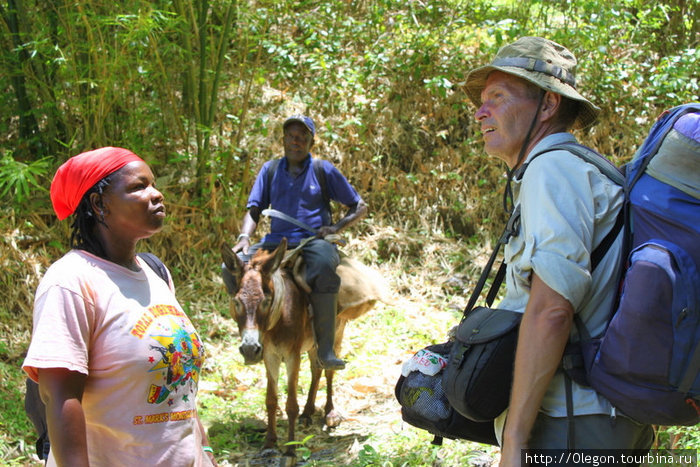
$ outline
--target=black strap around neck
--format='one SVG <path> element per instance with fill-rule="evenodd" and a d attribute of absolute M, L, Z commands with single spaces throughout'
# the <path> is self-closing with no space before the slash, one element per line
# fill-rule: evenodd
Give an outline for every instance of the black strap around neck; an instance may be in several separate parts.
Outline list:
<path fill-rule="evenodd" d="M 477 284 L 472 293 L 462 316 L 466 317 L 473 309 L 484 287 L 494 263 L 502 246 L 508 243 L 511 236 L 518 234 L 520 227 L 520 206 L 517 206 L 511 215 L 502 234 L 497 243 L 495 248 L 482 272 Z M 506 272 L 506 262 L 502 262 L 490 287 L 486 300 L 486 304 L 490 307 L 495 299 Z"/>
<path fill-rule="evenodd" d="M 561 145 L 550 147 L 536 154 L 527 162 L 509 174 L 507 189 L 510 188 L 511 175 L 517 179 L 521 179 L 530 162 L 540 155 L 549 152 L 557 150 L 566 150 L 592 164 L 615 183 L 623 185 L 624 179 L 619 170 L 605 158 L 591 149 L 576 143 L 566 143 Z M 464 311 L 464 317 L 473 309 L 487 280 L 501 246 L 506 244 L 511 236 L 518 234 L 520 227 L 520 205 L 514 208 L 508 223 L 481 275 Z M 591 272 L 595 270 L 617 238 L 622 229 L 629 226 L 626 204 L 618 215 L 615 223 L 609 232 L 591 253 Z M 486 305 L 490 307 L 494 301 L 505 276 L 507 263 L 503 262 L 495 276 L 486 298 Z"/>
<path fill-rule="evenodd" d="M 536 112 L 532 119 L 530 126 L 522 145 L 514 166 L 508 169 L 506 185 L 504 190 L 503 201 L 503 207 L 506 212 L 510 214 L 513 211 L 514 207 L 513 195 L 511 183 L 514 176 L 517 172 L 521 164 L 525 157 L 527 148 L 530 142 L 531 135 L 536 125 L 537 121 L 546 91 L 541 88 Z M 508 205 L 508 201 L 510 201 L 510 208 Z"/>

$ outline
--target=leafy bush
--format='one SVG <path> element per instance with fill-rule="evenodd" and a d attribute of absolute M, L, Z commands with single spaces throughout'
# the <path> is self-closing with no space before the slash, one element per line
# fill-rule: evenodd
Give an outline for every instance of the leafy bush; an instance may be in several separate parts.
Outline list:
<path fill-rule="evenodd" d="M 5 151 L 0 159 L 0 197 L 9 201 L 9 205 L 15 208 L 21 208 L 36 194 L 34 190 L 46 192 L 45 183 L 46 176 L 50 167 L 50 158 L 44 158 L 32 161 L 27 163 L 16 160 L 12 155 L 10 151 Z"/>
<path fill-rule="evenodd" d="M 370 205 L 372 216 L 356 228 L 365 237 L 376 237 L 364 256 L 369 262 L 396 266 L 399 293 L 431 300 L 445 299 L 443 291 L 432 292 L 432 283 L 440 275 L 464 276 L 467 287 L 478 271 L 482 254 L 505 221 L 501 201 L 504 168 L 484 155 L 473 107 L 460 90 L 468 70 L 491 59 L 500 47 L 522 35 L 544 35 L 569 47 L 579 59 L 579 89 L 602 109 L 602 123 L 580 137 L 619 163 L 627 160 L 662 109 L 699 98 L 698 2 L 627 0 L 512 1 L 508 0 L 433 0 L 426 2 L 379 0 L 365 2 L 302 0 L 235 2 L 224 0 L 130 0 L 123 2 L 74 2 L 71 8 L 55 8 L 56 2 L 9 2 L 18 8 L 0 8 L 7 34 L 0 35 L 0 90 L 0 196 L 5 203 L 2 225 L 7 252 L 0 281 L 6 290 L 0 341 L 6 337 L 14 359 L 26 343 L 31 322 L 31 297 L 42 270 L 62 253 L 69 227 L 54 220 L 46 194 L 51 170 L 68 157 L 88 148 L 109 144 L 129 147 L 151 162 L 169 207 L 167 229 L 144 246 L 168 261 L 184 304 L 202 313 L 194 318 L 213 335 L 232 333 L 216 320 L 225 300 L 217 277 L 219 243 L 235 238 L 252 181 L 262 163 L 280 151 L 280 119 L 293 112 L 309 112 L 319 124 L 314 152 L 339 166 Z M 364 463 L 389 462 L 384 440 L 370 439 L 358 450 Z M 260 438 L 254 428 L 235 433 L 222 426 L 218 438 L 234 453 L 240 437 Z M 444 462 L 428 449 L 395 455 L 407 462 Z M 425 270 L 431 260 L 442 268 L 417 285 L 406 281 Z M 693 445 L 699 437 L 693 429 L 680 429 L 682 443 Z M 23 439 L 22 425 L 6 424 L 8 439 Z M 2 388 L 9 399 L 18 396 Z"/>

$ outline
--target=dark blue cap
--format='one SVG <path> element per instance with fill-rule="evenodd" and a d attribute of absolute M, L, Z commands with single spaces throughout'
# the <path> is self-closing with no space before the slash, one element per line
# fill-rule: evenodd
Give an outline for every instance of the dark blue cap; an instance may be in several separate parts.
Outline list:
<path fill-rule="evenodd" d="M 299 115 L 293 115 L 287 118 L 283 125 L 283 129 L 287 127 L 290 124 L 294 122 L 300 122 L 311 132 L 312 136 L 315 136 L 315 125 L 313 121 L 310 117 L 303 115 L 297 114 Z"/>

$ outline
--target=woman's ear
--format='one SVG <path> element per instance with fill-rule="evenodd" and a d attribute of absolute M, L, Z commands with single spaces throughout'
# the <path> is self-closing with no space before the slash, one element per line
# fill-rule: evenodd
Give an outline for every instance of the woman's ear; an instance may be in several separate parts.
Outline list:
<path fill-rule="evenodd" d="M 92 211 L 96 218 L 101 219 L 104 217 L 104 203 L 101 195 L 97 193 L 91 193 L 89 198 L 90 204 Z"/>

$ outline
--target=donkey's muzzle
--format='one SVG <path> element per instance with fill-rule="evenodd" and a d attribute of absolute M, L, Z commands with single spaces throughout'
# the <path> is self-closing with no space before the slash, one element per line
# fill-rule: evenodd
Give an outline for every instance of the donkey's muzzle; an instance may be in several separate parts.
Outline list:
<path fill-rule="evenodd" d="M 250 330 L 243 333 L 241 346 L 239 346 L 239 350 L 243 357 L 246 365 L 258 363 L 262 360 L 263 354 L 263 347 L 260 341 L 260 333 L 256 330 Z"/>

